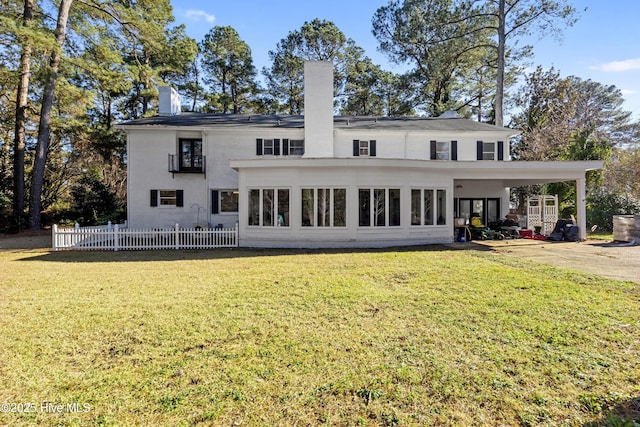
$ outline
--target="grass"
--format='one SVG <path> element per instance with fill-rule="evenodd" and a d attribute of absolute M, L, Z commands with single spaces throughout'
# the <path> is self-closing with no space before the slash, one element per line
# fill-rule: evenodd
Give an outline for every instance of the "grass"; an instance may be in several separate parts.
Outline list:
<path fill-rule="evenodd" d="M 606 280 L 596 276 L 564 271 L 486 252 L 448 250 L 436 247 L 383 251 L 221 251 L 85 253 L 48 253 L 41 251 L 0 250 L 0 402 L 34 404 L 35 412 L 0 413 L 0 425 L 114 425 L 335 425 L 339 426 L 446 425 L 633 425 L 640 393 L 640 290 L 638 284 Z M 79 405 L 50 412 L 42 403 Z"/>

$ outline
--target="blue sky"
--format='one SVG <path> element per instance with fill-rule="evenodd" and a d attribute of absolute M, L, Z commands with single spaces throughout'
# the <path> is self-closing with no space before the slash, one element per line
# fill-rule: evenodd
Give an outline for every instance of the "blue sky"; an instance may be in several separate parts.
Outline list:
<path fill-rule="evenodd" d="M 387 4 L 389 0 L 335 0 L 309 1 L 273 0 L 269 1 L 243 0 L 236 2 L 213 0 L 171 0 L 177 22 L 186 24 L 188 35 L 199 42 L 212 27 L 217 25 L 234 27 L 242 39 L 251 47 L 255 65 L 258 70 L 270 65 L 267 51 L 274 50 L 278 42 L 290 32 L 300 28 L 304 22 L 317 18 L 333 21 L 343 33 L 365 49 L 367 56 L 387 70 L 399 72 L 405 68 L 388 62 L 386 56 L 377 50 L 378 44 L 371 32 L 371 21 L 376 9 Z M 635 118 L 640 119 L 640 20 L 640 0 L 573 0 L 572 4 L 580 13 L 580 18 L 576 24 L 563 30 L 563 40 L 558 41 L 550 37 L 532 37 L 524 42 L 534 46 L 533 66 L 554 67 L 564 76 L 574 75 L 583 79 L 590 79 L 606 85 L 614 85 L 623 91 L 625 99 L 625 109 L 634 113 Z"/>

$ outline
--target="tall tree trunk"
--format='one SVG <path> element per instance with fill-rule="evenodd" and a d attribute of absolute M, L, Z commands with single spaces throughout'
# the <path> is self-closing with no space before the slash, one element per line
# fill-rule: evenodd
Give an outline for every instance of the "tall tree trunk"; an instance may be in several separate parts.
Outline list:
<path fill-rule="evenodd" d="M 13 180 L 13 217 L 12 226 L 19 230 L 21 217 L 24 213 L 25 180 L 24 169 L 26 122 L 26 111 L 28 107 L 28 94 L 30 79 L 30 73 L 32 53 L 32 42 L 28 35 L 22 35 L 22 50 L 19 68 L 20 81 L 17 90 L 16 103 L 14 145 Z M 23 26 L 26 29 L 31 26 L 33 19 L 33 0 L 24 0 Z"/>
<path fill-rule="evenodd" d="M 505 64 L 505 48 L 506 42 L 505 19 L 505 0 L 499 0 L 498 15 L 498 37 L 497 60 L 496 96 L 495 97 L 495 125 L 502 127 L 503 125 L 504 82 Z"/>
<path fill-rule="evenodd" d="M 43 94 L 36 150 L 36 155 L 32 175 L 31 185 L 29 227 L 33 229 L 41 229 L 41 222 L 42 194 L 51 127 L 51 112 L 53 108 L 55 91 L 58 75 L 59 66 L 61 61 L 63 47 L 66 36 L 66 30 L 69 13 L 73 0 L 61 0 L 59 8 L 56 28 L 55 32 L 56 42 L 51 55 L 50 62 L 48 79 Z"/>

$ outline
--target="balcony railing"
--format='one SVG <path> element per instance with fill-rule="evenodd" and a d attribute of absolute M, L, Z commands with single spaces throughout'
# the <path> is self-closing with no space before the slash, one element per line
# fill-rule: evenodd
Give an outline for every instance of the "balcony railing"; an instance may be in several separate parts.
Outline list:
<path fill-rule="evenodd" d="M 172 154 L 168 154 L 168 171 L 173 174 L 177 173 L 198 174 L 206 174 L 206 156 L 201 156 L 193 159 L 192 166 L 185 166 L 181 164 L 179 155 Z"/>

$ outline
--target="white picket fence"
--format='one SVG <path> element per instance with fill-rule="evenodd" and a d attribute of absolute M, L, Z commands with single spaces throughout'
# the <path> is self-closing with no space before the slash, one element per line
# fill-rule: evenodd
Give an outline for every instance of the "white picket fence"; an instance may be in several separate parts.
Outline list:
<path fill-rule="evenodd" d="M 109 224 L 105 226 L 91 227 L 84 227 L 62 228 L 54 225 L 52 230 L 52 247 L 53 251 L 68 250 L 110 250 L 114 251 L 125 250 L 202 249 L 238 247 L 238 227 L 228 228 L 203 229 L 197 228 L 181 228 L 178 223 L 171 229 L 129 229 L 126 224 L 116 225 Z"/>

